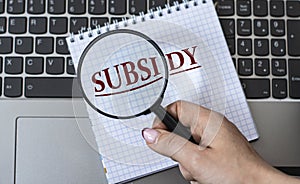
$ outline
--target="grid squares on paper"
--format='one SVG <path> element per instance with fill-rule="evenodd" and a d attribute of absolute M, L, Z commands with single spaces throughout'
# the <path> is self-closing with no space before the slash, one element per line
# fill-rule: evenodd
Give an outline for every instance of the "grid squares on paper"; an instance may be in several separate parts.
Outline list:
<path fill-rule="evenodd" d="M 205 68 L 205 75 L 201 73 L 202 69 L 186 72 L 189 78 L 195 86 L 193 88 L 184 86 L 184 84 L 177 84 L 177 82 L 182 82 L 184 78 L 179 77 L 186 74 L 170 77 L 170 84 L 168 87 L 163 104 L 166 105 L 176 100 L 184 97 L 188 100 L 195 102 L 208 107 L 212 106 L 211 93 L 212 87 L 207 87 L 211 81 L 208 81 L 206 75 L 214 76 L 219 75 L 220 69 L 223 74 L 226 90 L 224 94 L 226 96 L 225 113 L 229 120 L 235 123 L 248 140 L 252 140 L 258 137 L 254 123 L 252 118 L 238 78 L 232 63 L 231 57 L 228 51 L 226 43 L 214 9 L 213 1 L 207 1 L 207 4 L 200 4 L 196 7 L 190 7 L 188 10 L 182 7 L 180 11 L 174 11 L 170 16 L 165 13 L 165 17 L 155 18 L 177 24 L 187 29 L 202 38 L 209 48 L 218 63 L 218 68 L 209 67 Z M 95 113 L 89 107 L 90 118 L 93 122 L 93 129 L 96 137 L 100 152 L 111 153 L 115 154 L 118 159 L 123 159 L 123 161 L 129 161 L 143 158 L 146 164 L 144 165 L 120 163 L 120 160 L 115 160 L 109 155 L 103 155 L 103 161 L 108 170 L 108 179 L 109 183 L 115 183 L 173 166 L 175 163 L 170 160 L 158 157 L 158 155 L 152 152 L 144 145 L 140 134 L 140 130 L 123 124 L 118 120 L 113 120 Z M 69 47 L 73 58 L 79 58 L 82 51 L 91 39 L 84 41 L 77 41 L 78 37 L 75 37 L 75 42 Z M 153 116 L 143 116 L 131 120 L 133 125 L 139 122 L 139 128 L 146 127 L 151 123 Z M 147 20 L 132 27 L 139 30 L 151 29 L 151 35 L 160 35 L 162 28 L 158 27 L 154 29 L 147 27 L 147 22 L 152 20 Z M 114 141 L 102 139 L 104 133 L 111 135 L 111 139 L 118 138 L 118 144 Z M 186 91 L 180 90 L 181 94 L 168 92 L 181 87 L 186 87 Z M 173 38 L 183 42 L 188 42 L 185 39 L 179 38 L 172 34 L 168 34 L 169 39 Z M 129 155 L 128 149 L 136 149 L 135 154 Z M 216 87 L 215 91 L 219 91 L 221 86 L 210 84 Z M 187 95 L 191 89 L 195 90 L 191 96 Z M 197 75 L 201 75 L 203 80 L 197 80 Z M 156 158 L 160 162 L 153 162 Z M 213 99 L 217 101 L 223 99 Z M 141 23 L 142 27 L 138 27 Z"/>

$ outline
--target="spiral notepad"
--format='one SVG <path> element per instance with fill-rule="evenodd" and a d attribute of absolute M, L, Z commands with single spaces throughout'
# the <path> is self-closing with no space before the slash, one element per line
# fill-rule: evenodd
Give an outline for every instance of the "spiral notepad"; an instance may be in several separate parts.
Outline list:
<path fill-rule="evenodd" d="M 181 35 L 190 34 L 195 35 L 202 40 L 215 58 L 219 69 L 199 67 L 194 67 L 184 70 L 187 72 L 175 72 L 170 78 L 170 83 L 166 91 L 163 105 L 169 104 L 177 100 L 184 100 L 191 101 L 215 110 L 212 106 L 211 93 L 208 91 L 218 91 L 217 85 L 211 84 L 209 86 L 206 80 L 207 76 L 214 77 L 219 77 L 221 74 L 225 84 L 224 94 L 221 97 L 214 100 L 224 104 L 226 108 L 220 112 L 225 113 L 227 118 L 235 124 L 248 140 L 253 140 L 259 137 L 257 132 L 229 52 L 227 46 L 212 0 L 195 0 L 193 1 L 186 1 L 182 4 L 177 3 L 173 6 L 166 5 L 164 9 L 158 7 L 156 11 L 150 10 L 148 14 L 140 13 L 140 16 L 133 16 L 129 19 L 124 19 L 120 22 L 116 22 L 94 29 L 90 29 L 77 35 L 70 36 L 67 41 L 74 65 L 76 69 L 81 55 L 88 44 L 99 35 L 110 30 L 121 29 L 130 29 L 144 33 L 149 36 L 164 41 L 165 39 L 174 40 L 174 43 L 188 42 L 185 37 L 179 37 L 174 32 L 175 27 L 181 27 L 182 31 Z M 141 130 L 146 127 L 151 127 L 154 115 L 141 116 L 133 119 L 123 120 L 112 119 L 104 116 L 96 112 L 87 105 L 87 108 L 100 153 L 101 153 L 103 164 L 106 168 L 108 183 L 121 183 L 169 168 L 176 166 L 175 162 L 169 159 L 159 155 L 148 149 L 141 135 Z M 173 46 L 171 45 L 164 50 L 172 51 Z M 194 48 L 185 48 L 192 52 Z"/>

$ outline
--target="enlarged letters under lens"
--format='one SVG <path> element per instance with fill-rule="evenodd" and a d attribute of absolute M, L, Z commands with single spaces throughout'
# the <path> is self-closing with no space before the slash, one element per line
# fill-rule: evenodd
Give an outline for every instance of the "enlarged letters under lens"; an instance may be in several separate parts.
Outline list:
<path fill-rule="evenodd" d="M 122 93 L 117 91 L 120 88 L 124 89 L 124 85 L 129 88 L 125 91 L 137 89 L 146 85 L 154 82 L 162 78 L 160 68 L 157 63 L 162 61 L 158 61 L 157 57 L 140 58 L 140 59 L 136 61 L 127 61 L 104 69 L 95 73 L 91 77 L 91 79 L 94 84 L 94 89 L 95 96 L 105 96 L 113 94 Z M 173 74 L 182 72 L 182 66 L 187 64 L 190 68 L 187 70 L 195 69 L 200 67 L 197 62 L 195 58 L 195 53 L 197 46 L 192 47 L 183 49 L 179 51 L 172 52 L 165 55 L 167 59 L 168 63 L 168 67 L 171 75 L 174 70 Z M 101 94 L 106 88 L 110 88 L 115 93 L 105 94 Z M 131 86 L 139 82 L 140 85 L 139 87 L 131 88 Z M 142 85 L 141 82 L 145 82 Z M 187 69 L 183 70 L 186 71 Z"/>

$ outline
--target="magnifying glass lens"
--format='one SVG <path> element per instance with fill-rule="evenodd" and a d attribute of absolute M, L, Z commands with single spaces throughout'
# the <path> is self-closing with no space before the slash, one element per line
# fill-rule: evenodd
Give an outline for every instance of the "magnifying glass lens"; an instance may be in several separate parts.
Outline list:
<path fill-rule="evenodd" d="M 147 113 L 150 108 L 156 103 L 160 103 L 167 84 L 168 74 L 166 61 L 162 51 L 155 42 L 146 36 L 140 33 L 127 30 L 120 30 L 116 32 L 112 31 L 100 36 L 90 43 L 81 56 L 78 68 L 79 72 L 80 85 L 87 103 L 98 112 L 107 116 L 115 118 L 129 118 Z"/>

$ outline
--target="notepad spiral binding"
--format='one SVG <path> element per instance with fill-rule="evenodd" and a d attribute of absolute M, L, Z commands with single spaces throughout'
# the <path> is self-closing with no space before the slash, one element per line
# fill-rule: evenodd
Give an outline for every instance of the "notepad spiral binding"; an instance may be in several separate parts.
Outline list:
<path fill-rule="evenodd" d="M 151 9 L 147 12 L 150 12 L 146 14 L 144 12 L 140 12 L 138 16 L 134 15 L 133 15 L 128 19 L 124 16 L 121 21 L 114 20 L 113 23 L 108 23 L 110 22 L 105 23 L 102 27 L 98 24 L 93 30 L 91 27 L 87 28 L 84 27 L 80 30 L 79 30 L 77 34 L 72 33 L 69 37 L 71 43 L 75 42 L 75 36 L 78 35 L 80 40 L 84 39 L 86 32 L 88 37 L 93 37 L 95 34 L 100 35 L 111 30 L 116 30 L 120 28 L 121 26 L 126 27 L 127 27 L 131 24 L 136 24 L 139 22 L 145 22 L 147 19 L 147 15 L 149 19 L 155 19 L 157 15 L 159 17 L 165 16 L 164 15 L 164 13 L 170 14 L 174 11 L 180 11 L 182 7 L 186 9 L 187 9 L 192 6 L 197 6 L 201 3 L 204 4 L 208 1 L 206 0 L 183 0 L 182 4 L 177 1 L 175 1 L 173 5 L 167 4 L 166 3 L 165 8 L 161 8 L 160 6 L 155 9 Z"/>

